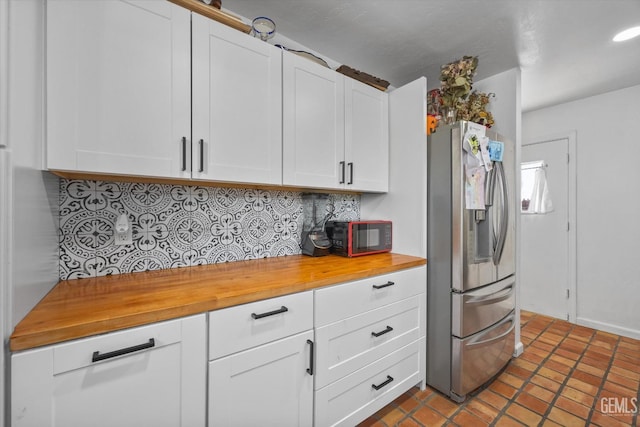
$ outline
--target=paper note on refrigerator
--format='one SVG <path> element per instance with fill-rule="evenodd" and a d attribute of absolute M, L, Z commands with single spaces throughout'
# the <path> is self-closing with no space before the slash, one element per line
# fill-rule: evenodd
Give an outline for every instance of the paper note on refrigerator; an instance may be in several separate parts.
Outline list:
<path fill-rule="evenodd" d="M 478 167 L 465 167 L 465 209 L 485 209 L 485 204 L 484 193 L 486 172 L 483 166 Z"/>
<path fill-rule="evenodd" d="M 501 161 L 503 160 L 504 142 L 490 140 L 488 144 L 488 148 L 490 156 L 491 161 Z"/>
<path fill-rule="evenodd" d="M 493 163 L 490 158 L 490 154 L 488 148 L 489 138 L 487 137 L 481 137 L 480 140 L 480 151 L 482 160 L 486 171 L 489 172 L 493 167 Z"/>

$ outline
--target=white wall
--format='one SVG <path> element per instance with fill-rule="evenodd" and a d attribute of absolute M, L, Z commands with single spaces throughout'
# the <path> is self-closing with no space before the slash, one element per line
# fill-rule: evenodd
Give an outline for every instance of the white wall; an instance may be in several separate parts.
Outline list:
<path fill-rule="evenodd" d="M 640 236 L 640 199 L 638 195 L 640 183 L 640 139 L 637 126 L 640 119 L 640 85 L 523 114 L 523 141 L 535 141 L 550 135 L 576 131 L 577 145 L 577 323 L 583 325 L 640 339 L 640 258 L 638 251 Z"/>
<path fill-rule="evenodd" d="M 4 279 L 0 281 L 2 288 L 2 306 L 4 325 L 2 332 L 4 348 L 2 361 L 4 394 L 2 411 L 5 421 L 8 414 L 9 392 L 8 369 L 9 359 L 7 351 L 8 338 L 15 325 L 57 282 L 57 225 L 58 179 L 41 170 L 42 165 L 44 125 L 44 0 L 0 0 L 3 4 L 4 25 L 8 20 L 8 30 L 1 33 L 9 39 L 0 43 L 0 71 L 6 84 L 0 85 L 5 91 L 0 96 L 6 96 L 6 108 L 0 109 L 0 126 L 3 130 L 2 136 L 7 147 L 4 151 L 3 178 L 0 183 L 1 196 L 5 209 L 0 222 L 5 224 L 5 229 L 1 230 L 6 249 L 5 257 L 0 257 L 0 270 Z"/>

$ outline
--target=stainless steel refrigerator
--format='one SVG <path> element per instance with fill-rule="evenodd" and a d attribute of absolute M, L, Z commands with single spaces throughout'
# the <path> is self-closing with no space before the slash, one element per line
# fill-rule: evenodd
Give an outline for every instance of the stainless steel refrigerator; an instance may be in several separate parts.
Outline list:
<path fill-rule="evenodd" d="M 515 343 L 515 189 L 515 146 L 493 131 L 485 130 L 489 140 L 503 142 L 494 146 L 500 147 L 502 161 L 490 161 L 482 180 L 473 182 L 476 188 L 471 185 L 468 175 L 470 150 L 469 146 L 468 122 L 461 121 L 449 126 L 440 127 L 430 136 L 427 146 L 428 168 L 428 206 L 427 379 L 427 383 L 457 401 L 463 401 L 467 394 L 484 384 L 498 373 L 512 357 Z M 476 191 L 479 200 L 470 201 L 469 191 Z"/>

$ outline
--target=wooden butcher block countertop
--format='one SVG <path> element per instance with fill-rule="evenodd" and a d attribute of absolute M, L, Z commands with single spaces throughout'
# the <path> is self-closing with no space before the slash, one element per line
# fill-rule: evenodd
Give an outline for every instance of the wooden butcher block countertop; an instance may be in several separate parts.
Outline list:
<path fill-rule="evenodd" d="M 17 351 L 190 315 L 364 278 L 427 264 L 426 259 L 393 253 L 386 253 L 354 258 L 346 258 L 332 255 L 316 258 L 300 255 L 136 273 L 63 281 L 59 282 L 16 327 L 10 339 L 10 350 Z"/>

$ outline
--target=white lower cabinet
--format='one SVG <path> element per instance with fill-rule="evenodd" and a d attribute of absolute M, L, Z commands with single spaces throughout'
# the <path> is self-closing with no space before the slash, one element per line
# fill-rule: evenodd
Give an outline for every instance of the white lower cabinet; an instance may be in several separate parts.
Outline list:
<path fill-rule="evenodd" d="M 209 400 L 208 427 L 247 426 L 300 427 L 313 425 L 314 355 L 313 310 L 313 291 L 308 291 L 209 312 L 210 335 L 209 344 Z"/>
<path fill-rule="evenodd" d="M 268 427 L 352 426 L 362 421 L 415 385 L 424 385 L 426 362 L 425 332 L 426 328 L 426 267 L 417 267 L 324 288 L 243 304 L 189 317 L 167 321 L 15 353 L 11 357 L 11 418 L 13 427 L 155 426 Z"/>
<path fill-rule="evenodd" d="M 315 427 L 336 426 L 353 426 L 365 419 L 415 385 L 424 386 L 426 362 L 426 346 L 425 342 L 426 324 L 426 267 L 418 267 L 315 290 L 314 306 L 316 345 L 316 364 L 314 422 Z"/>
<path fill-rule="evenodd" d="M 351 374 L 315 392 L 315 426 L 354 426 L 368 417 L 420 382 L 424 379 L 424 371 L 421 354 L 424 350 L 425 340 L 421 339 L 410 344 Z"/>
<path fill-rule="evenodd" d="M 117 426 L 204 426 L 206 419 L 206 314 L 194 316 L 130 329 L 13 354 L 11 358 L 12 382 L 12 426 L 54 427 Z"/>
<path fill-rule="evenodd" d="M 271 426 L 275 427 L 296 426 L 313 426 L 313 378 L 311 369 L 313 344 L 313 331 L 302 333 L 209 362 L 209 427 L 242 426 Z"/>

